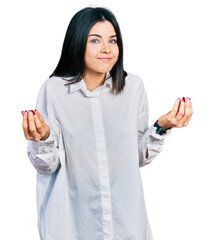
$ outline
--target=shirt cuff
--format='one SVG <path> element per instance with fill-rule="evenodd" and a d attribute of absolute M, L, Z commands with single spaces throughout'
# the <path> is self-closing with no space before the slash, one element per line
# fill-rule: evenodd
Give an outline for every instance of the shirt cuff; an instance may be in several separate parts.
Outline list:
<path fill-rule="evenodd" d="M 171 135 L 172 128 L 167 130 L 166 129 L 166 133 L 162 135 L 161 135 L 157 133 L 156 132 L 157 128 L 152 125 L 149 130 L 149 135 L 155 138 L 160 140 L 164 140 L 165 138 L 169 137 L 170 133 Z"/>
<path fill-rule="evenodd" d="M 42 140 L 38 141 L 37 142 L 33 140 L 29 140 L 30 144 L 31 147 L 34 153 L 46 153 L 51 152 L 54 147 L 56 139 L 55 134 L 51 131 L 50 130 L 50 134 L 49 136 L 46 140 Z"/>

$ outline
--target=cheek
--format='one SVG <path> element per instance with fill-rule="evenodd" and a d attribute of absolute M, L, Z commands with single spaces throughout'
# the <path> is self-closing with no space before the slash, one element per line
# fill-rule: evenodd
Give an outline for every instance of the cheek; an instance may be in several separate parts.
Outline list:
<path fill-rule="evenodd" d="M 97 56 L 97 51 L 94 49 L 88 49 L 87 51 L 86 49 L 85 56 L 85 62 L 90 65 L 94 63 L 91 63 L 96 60 Z"/>
<path fill-rule="evenodd" d="M 117 62 L 119 55 L 119 50 L 118 46 L 115 50 L 114 54 L 115 58 L 115 62 Z"/>
<path fill-rule="evenodd" d="M 119 48 L 120 47 L 116 46 L 115 45 L 114 52 L 115 57 L 117 57 L 118 59 L 119 53 Z"/>

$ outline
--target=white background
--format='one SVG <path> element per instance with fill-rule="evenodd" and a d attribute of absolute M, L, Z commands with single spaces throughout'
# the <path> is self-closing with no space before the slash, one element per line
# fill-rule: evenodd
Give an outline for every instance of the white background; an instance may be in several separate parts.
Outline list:
<path fill-rule="evenodd" d="M 199 240 L 203 239 L 214 240 L 214 158 L 213 154 L 214 144 L 213 97 L 214 63 L 214 8 L 213 1 L 184 0 L 116 1 L 55 1 L 51 0 L 41 1 L 7 0 L 1 7 L 0 22 L 1 40 L 0 49 L 1 83 L 1 162 L 0 185 L 1 196 L 0 201 L 0 238 L 6 240 L 18 239 L 27 240 L 39 240 L 37 225 L 36 194 L 36 172 L 27 157 L 27 141 L 23 135 L 21 110 L 34 110 L 38 92 L 42 84 L 54 70 L 59 59 L 64 38 L 67 27 L 73 15 L 82 8 L 93 5 L 106 7 L 113 11 L 120 25 L 124 44 L 124 66 L 126 71 L 136 74 L 143 79 L 148 95 L 150 107 L 150 125 L 159 117 L 172 109 L 175 100 L 179 97 L 188 97 L 192 99 L 194 114 L 188 126 L 180 129 L 174 128 L 169 138 L 166 139 L 163 152 L 150 164 L 140 169 L 141 173 L 149 220 L 155 240 Z"/>

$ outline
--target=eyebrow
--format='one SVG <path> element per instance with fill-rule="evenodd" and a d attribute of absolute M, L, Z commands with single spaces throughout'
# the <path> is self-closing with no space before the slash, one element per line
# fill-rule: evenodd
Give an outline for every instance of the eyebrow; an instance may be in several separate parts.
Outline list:
<path fill-rule="evenodd" d="M 97 34 L 91 34 L 87 37 L 94 36 L 102 38 L 103 37 Z M 117 35 L 113 35 L 111 36 L 110 37 L 110 38 L 117 37 Z"/>

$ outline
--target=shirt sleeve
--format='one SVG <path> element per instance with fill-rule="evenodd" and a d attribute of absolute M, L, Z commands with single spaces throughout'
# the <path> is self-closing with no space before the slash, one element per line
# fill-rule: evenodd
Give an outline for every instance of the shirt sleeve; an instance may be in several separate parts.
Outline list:
<path fill-rule="evenodd" d="M 156 127 L 154 127 L 154 122 L 149 128 L 148 120 L 149 122 L 149 107 L 147 94 L 143 83 L 141 79 L 141 83 L 139 87 L 139 106 L 138 127 L 138 139 L 139 161 L 139 167 L 143 167 L 149 163 L 162 151 L 163 147 L 164 141 L 170 134 L 172 130 L 172 129 L 167 130 L 165 134 L 162 135 L 162 136 L 157 133 L 156 132 Z M 148 147 L 148 156 L 146 159 L 146 153 Z"/>
<path fill-rule="evenodd" d="M 60 129 L 60 125 L 57 119 L 53 103 L 51 100 L 50 91 L 48 91 L 48 81 L 45 81 L 40 89 L 37 100 L 35 108 L 40 112 L 45 122 L 49 125 L 50 129 L 50 134 L 48 138 L 44 141 L 41 140 L 37 142 L 32 140 L 28 140 L 27 153 L 28 157 L 33 165 L 40 174 L 49 174 L 55 172 L 60 165 L 59 154 L 59 143 L 61 131 Z"/>

